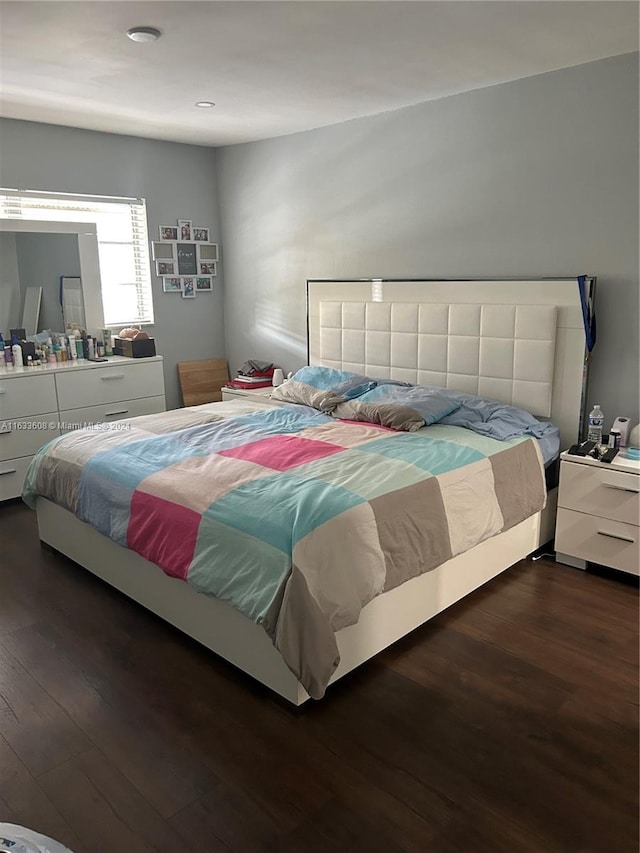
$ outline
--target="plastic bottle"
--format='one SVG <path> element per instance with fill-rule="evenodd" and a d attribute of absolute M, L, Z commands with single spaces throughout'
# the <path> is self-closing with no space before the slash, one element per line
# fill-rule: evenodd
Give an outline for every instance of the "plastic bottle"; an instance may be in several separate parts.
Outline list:
<path fill-rule="evenodd" d="M 4 350 L 4 354 L 5 362 L 6 366 L 13 366 L 13 362 L 12 349 L 9 344 L 5 344 Z"/>
<path fill-rule="evenodd" d="M 599 404 L 595 404 L 589 415 L 588 422 L 588 427 L 587 440 L 593 441 L 601 445 L 604 420 L 604 414 L 600 408 Z"/>
<path fill-rule="evenodd" d="M 22 349 L 18 340 L 15 336 L 12 340 L 12 353 L 14 366 L 19 367 L 23 366 L 23 358 Z"/>

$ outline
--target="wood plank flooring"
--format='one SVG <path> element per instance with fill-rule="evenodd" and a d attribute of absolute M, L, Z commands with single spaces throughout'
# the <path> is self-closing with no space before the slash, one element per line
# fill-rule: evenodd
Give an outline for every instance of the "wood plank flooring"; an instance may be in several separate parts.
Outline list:
<path fill-rule="evenodd" d="M 65 843 L 76 853 L 198 853 L 276 851 L 287 853 L 402 853 L 635 853 L 638 849 L 638 590 L 635 581 L 611 574 L 584 573 L 546 561 L 523 562 L 408 637 L 329 690 L 326 699 L 295 714 L 270 693 L 61 556 L 39 548 L 35 515 L 18 502 L 0 506 L 0 820 L 26 825 Z"/>

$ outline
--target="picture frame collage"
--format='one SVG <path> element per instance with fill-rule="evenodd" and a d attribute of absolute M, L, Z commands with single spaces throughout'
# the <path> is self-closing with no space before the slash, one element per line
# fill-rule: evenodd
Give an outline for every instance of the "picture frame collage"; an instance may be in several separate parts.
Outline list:
<path fill-rule="evenodd" d="M 163 293 L 181 293 L 183 298 L 195 298 L 197 293 L 213 292 L 213 280 L 217 275 L 219 256 L 218 244 L 210 241 L 210 227 L 194 226 L 191 220 L 177 220 L 176 226 L 164 225 L 159 226 L 159 241 L 152 241 L 152 255 L 155 266 L 156 275 L 162 279 Z"/>

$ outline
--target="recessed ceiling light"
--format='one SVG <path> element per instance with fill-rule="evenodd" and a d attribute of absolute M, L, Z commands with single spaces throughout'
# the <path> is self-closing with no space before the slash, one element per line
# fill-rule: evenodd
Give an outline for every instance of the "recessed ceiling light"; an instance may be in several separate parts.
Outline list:
<path fill-rule="evenodd" d="M 195 106 L 199 108 L 210 108 L 215 107 L 215 103 L 210 101 L 199 101 L 195 103 Z"/>
<path fill-rule="evenodd" d="M 156 28 L 150 27 L 141 27 L 133 27 L 127 31 L 127 36 L 132 40 L 138 42 L 150 42 L 158 40 L 162 35 L 161 31 Z"/>

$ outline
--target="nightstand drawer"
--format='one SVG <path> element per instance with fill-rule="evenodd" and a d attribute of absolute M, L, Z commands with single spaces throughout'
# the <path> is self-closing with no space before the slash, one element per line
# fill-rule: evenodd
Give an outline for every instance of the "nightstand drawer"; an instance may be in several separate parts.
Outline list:
<path fill-rule="evenodd" d="M 589 561 L 637 575 L 640 574 L 640 527 L 565 509 L 559 509 L 557 517 L 555 547 L 558 552 L 568 554 Z"/>
<path fill-rule="evenodd" d="M 288 405 L 287 402 L 275 400 L 271 399 L 272 388 L 258 389 L 251 391 L 245 391 L 242 389 L 230 389 L 223 386 L 222 393 L 222 401 L 225 402 L 233 400 L 242 400 L 248 403 L 254 402 L 262 404 L 266 404 L 273 407 L 278 406 Z"/>
<path fill-rule="evenodd" d="M 604 518 L 636 525 L 640 524 L 640 478 L 635 474 L 562 461 L 558 502 L 560 507 L 600 516 Z"/>

